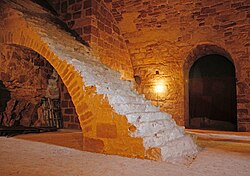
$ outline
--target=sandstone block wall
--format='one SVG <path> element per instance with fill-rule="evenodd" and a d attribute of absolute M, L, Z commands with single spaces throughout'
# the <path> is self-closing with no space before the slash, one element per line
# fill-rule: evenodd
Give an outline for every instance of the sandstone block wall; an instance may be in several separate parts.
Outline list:
<path fill-rule="evenodd" d="M 249 107 L 250 99 L 249 72 L 250 68 L 249 53 L 249 33 L 250 27 L 249 0 L 235 0 L 231 1 L 227 0 L 218 1 L 198 0 L 178 1 L 180 0 L 158 1 L 152 1 L 144 0 L 138 1 L 112 0 L 106 2 L 110 8 L 127 43 L 135 74 L 141 78 L 136 88 L 147 97 L 160 105 L 162 110 L 171 113 L 178 124 L 183 125 L 188 121 L 188 112 L 184 112 L 189 108 L 183 109 L 188 100 L 188 96 L 184 95 L 184 85 L 188 86 L 188 70 L 192 66 L 187 64 L 193 64 L 198 58 L 207 54 L 220 54 L 232 60 L 236 68 L 237 90 L 237 105 L 238 131 L 250 131 L 250 111 Z M 156 79 L 163 80 L 166 84 L 166 92 L 157 96 L 153 91 Z M 214 49 L 210 45 L 215 45 L 218 49 Z M 195 54 L 192 50 L 196 50 Z M 157 70 L 159 74 L 155 74 Z"/>
<path fill-rule="evenodd" d="M 61 77 L 75 106 L 83 132 L 84 140 L 83 149 L 88 151 L 105 153 L 110 154 L 116 154 L 125 156 L 145 158 L 146 157 L 150 158 L 150 154 L 146 154 L 141 138 L 134 138 L 129 135 L 128 130 L 130 125 L 127 121 L 125 117 L 118 114 L 112 109 L 104 95 L 97 95 L 95 91 L 95 86 L 85 87 L 82 76 L 77 69 L 76 71 L 77 65 L 72 66 L 72 61 L 82 60 L 89 61 L 93 61 L 102 66 L 93 55 L 89 48 L 77 42 L 67 33 L 59 28 L 55 27 L 53 23 L 49 23 L 49 18 L 46 22 L 46 26 L 42 25 L 46 16 L 43 16 L 34 20 L 34 16 L 26 16 L 21 12 L 7 7 L 13 6 L 17 8 L 19 7 L 14 4 L 1 7 L 1 18 L 3 19 L 0 32 L 0 44 L 14 44 L 24 46 L 32 49 L 46 58 Z M 30 4 L 33 12 L 47 13 L 38 6 Z M 66 41 L 72 47 L 62 47 Z M 108 128 L 112 127 L 113 131 L 109 132 Z M 120 75 L 115 72 L 117 77 L 119 79 Z M 71 51 L 77 49 L 79 52 L 73 52 Z M 14 18 L 15 24 L 11 23 Z M 159 160 L 160 156 L 154 158 Z M 61 48 L 65 48 L 62 53 Z M 20 2 L 18 3 L 25 3 L 25 1 Z M 59 55 L 63 59 L 58 58 Z M 104 134 L 100 132 L 104 130 Z M 60 39 L 64 36 L 63 40 Z"/>
<path fill-rule="evenodd" d="M 43 58 L 38 54 L 24 47 L 20 47 L 7 45 L 1 45 L 0 68 L 0 79 L 3 83 L 8 91 L 9 91 L 10 95 L 5 112 L 5 115 L 1 114 L 1 125 L 8 126 L 18 125 L 20 120 L 20 125 L 27 126 L 34 126 L 38 120 L 37 111 L 42 98 L 52 96 L 47 92 L 49 85 L 48 80 L 53 71 L 53 67 Z M 59 91 L 55 93 L 59 95 Z"/>
<path fill-rule="evenodd" d="M 190 137 L 184 133 L 183 128 L 177 126 L 171 115 L 160 112 L 158 108 L 154 106 L 142 96 L 131 90 L 131 82 L 127 81 L 122 81 L 118 72 L 110 69 L 101 63 L 93 54 L 92 50 L 76 40 L 68 33 L 55 23 L 56 19 L 53 16 L 42 10 L 40 6 L 33 4 L 26 4 L 23 0 L 19 1 L 9 2 L 1 6 L 0 14 L 2 19 L 0 27 L 0 43 L 21 45 L 32 49 L 47 59 L 60 76 L 68 90 L 76 109 L 83 133 L 83 150 L 126 156 L 152 159 L 157 160 L 165 160 L 174 161 L 180 158 L 186 158 L 194 157 L 197 152 L 196 146 Z"/>
<path fill-rule="evenodd" d="M 15 45 L 1 45 L 0 75 L 0 79 L 3 83 L 10 93 L 10 100 L 8 100 L 6 112 L 10 118 L 11 113 L 16 112 L 17 116 L 21 115 L 21 119 L 20 124 L 26 126 L 36 126 L 38 118 L 37 110 L 44 97 L 52 99 L 60 99 L 61 113 L 63 120 L 63 128 L 74 129 L 80 129 L 80 124 L 76 113 L 75 108 L 67 89 L 61 80 L 58 76 L 54 69 L 48 61 L 40 55 L 32 50 L 28 49 L 28 48 Z M 13 119 L 10 125 L 7 119 L 2 119 L 0 120 L 5 123 L 0 125 L 10 126 L 14 125 Z M 14 111 L 16 102 L 18 105 L 18 111 Z"/>
<path fill-rule="evenodd" d="M 69 93 L 68 92 L 67 87 L 66 87 L 61 79 L 61 77 L 58 82 L 59 89 L 61 110 L 61 114 L 63 118 L 63 128 L 70 129 L 78 129 L 82 128 L 80 126 L 79 118 L 76 112 L 75 107 L 72 101 L 72 99 Z"/>
<path fill-rule="evenodd" d="M 120 71 L 125 79 L 133 79 L 133 71 L 127 47 L 123 37 L 121 34 L 116 21 L 113 17 L 112 14 L 106 5 L 103 0 L 82 0 L 78 1 L 66 0 L 57 0 L 51 2 L 54 6 L 63 21 L 67 23 L 69 27 L 77 32 L 83 39 L 89 43 L 95 53 L 99 56 L 101 61 L 112 69 Z"/>
<path fill-rule="evenodd" d="M 0 73 L 0 80 L 2 80 L 9 90 L 13 92 L 13 96 L 19 99 L 29 100 L 33 103 L 39 102 L 42 97 L 46 96 L 46 92 L 48 84 L 48 77 L 53 73 L 53 67 L 40 56 L 36 53 L 24 47 L 20 47 L 8 45 L 1 45 L 1 57 L 0 64 L 1 62 Z"/>

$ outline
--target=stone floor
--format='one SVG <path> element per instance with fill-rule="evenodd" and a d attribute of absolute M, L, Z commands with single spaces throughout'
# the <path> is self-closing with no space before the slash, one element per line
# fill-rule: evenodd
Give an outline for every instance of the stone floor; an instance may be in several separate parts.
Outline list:
<path fill-rule="evenodd" d="M 29 175 L 44 176 L 92 176 L 114 176 L 118 175 L 125 176 L 163 176 L 168 175 L 175 176 L 179 176 L 183 175 L 188 176 L 202 175 L 207 176 L 223 175 L 232 176 L 238 175 L 245 176 L 250 176 L 250 133 L 211 132 L 205 131 L 189 130 L 188 132 L 197 137 L 197 142 L 201 147 L 201 151 L 195 160 L 190 165 L 178 164 L 172 164 L 165 162 L 158 162 L 146 160 L 134 159 L 108 155 L 98 154 L 80 151 L 82 143 L 81 137 L 81 133 L 76 131 L 64 131 L 52 133 L 34 134 L 22 135 L 12 138 L 0 137 L 0 176 L 16 175 L 25 176 Z"/>

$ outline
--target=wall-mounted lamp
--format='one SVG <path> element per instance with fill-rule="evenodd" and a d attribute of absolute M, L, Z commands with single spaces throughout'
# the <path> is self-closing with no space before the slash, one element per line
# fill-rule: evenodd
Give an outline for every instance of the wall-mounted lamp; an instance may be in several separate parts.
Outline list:
<path fill-rule="evenodd" d="M 157 97 L 157 107 L 159 103 L 159 94 L 161 94 L 165 92 L 166 90 L 166 85 L 164 81 L 162 80 L 158 80 L 160 81 L 155 82 L 154 91 L 156 93 Z"/>
<path fill-rule="evenodd" d="M 154 91 L 157 93 L 163 93 L 165 90 L 165 85 L 161 84 L 159 84 L 154 87 Z"/>

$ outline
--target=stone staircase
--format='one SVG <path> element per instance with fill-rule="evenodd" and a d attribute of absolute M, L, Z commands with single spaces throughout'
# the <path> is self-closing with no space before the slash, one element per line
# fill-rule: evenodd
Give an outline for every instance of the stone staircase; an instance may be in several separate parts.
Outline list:
<path fill-rule="evenodd" d="M 135 132 L 130 135 L 134 137 L 139 137 L 143 138 L 144 148 L 151 148 L 156 147 L 161 149 L 162 159 L 165 160 L 173 160 L 181 156 L 193 156 L 197 151 L 196 146 L 188 135 L 185 135 L 184 128 L 177 126 L 175 122 L 169 114 L 161 112 L 159 108 L 152 105 L 150 101 L 145 99 L 143 95 L 140 95 L 131 89 L 131 83 L 127 81 L 120 80 L 120 77 L 118 73 L 105 67 L 104 65 L 96 64 L 96 60 L 92 62 L 86 62 L 82 65 L 82 69 L 78 70 L 83 74 L 82 75 L 85 80 L 86 85 L 91 86 L 96 86 L 98 94 L 103 94 L 107 96 L 110 104 L 116 112 L 127 117 L 129 123 L 133 124 L 136 128 Z"/>
<path fill-rule="evenodd" d="M 139 94 L 132 89 L 131 81 L 120 80 L 121 74 L 111 69 L 99 62 L 97 57 L 92 54 L 90 49 L 78 42 L 68 33 L 61 29 L 49 19 L 48 13 L 44 16 L 42 15 L 46 12 L 36 13 L 32 16 L 24 14 L 24 17 L 28 23 L 28 26 L 34 30 L 48 46 L 53 53 L 73 66 L 82 76 L 85 87 L 94 86 L 97 94 L 102 94 L 107 97 L 110 104 L 115 112 L 126 117 L 129 123 L 134 125 L 137 129 L 133 132 L 128 131 L 131 137 L 139 137 L 143 139 L 143 144 L 146 149 L 153 148 L 159 148 L 161 152 L 161 156 L 162 160 L 176 161 L 176 159 L 195 156 L 197 152 L 197 147 L 189 135 L 185 134 L 183 127 L 178 127 L 169 114 L 160 111 L 159 107 L 153 106 L 150 101 L 145 99 L 144 96 Z"/>

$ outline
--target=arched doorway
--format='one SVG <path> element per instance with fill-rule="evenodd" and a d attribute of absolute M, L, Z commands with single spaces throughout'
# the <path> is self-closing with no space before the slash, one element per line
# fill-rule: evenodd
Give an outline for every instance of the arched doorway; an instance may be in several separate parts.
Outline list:
<path fill-rule="evenodd" d="M 210 54 L 212 55 L 207 55 L 200 58 L 193 64 L 189 72 L 189 126 L 192 128 L 206 129 L 221 130 L 236 130 L 237 128 L 236 98 L 236 89 L 235 72 L 235 68 L 232 62 L 224 56 L 216 54 Z"/>

